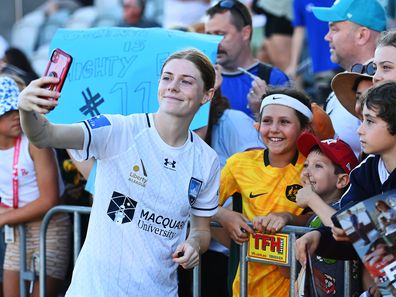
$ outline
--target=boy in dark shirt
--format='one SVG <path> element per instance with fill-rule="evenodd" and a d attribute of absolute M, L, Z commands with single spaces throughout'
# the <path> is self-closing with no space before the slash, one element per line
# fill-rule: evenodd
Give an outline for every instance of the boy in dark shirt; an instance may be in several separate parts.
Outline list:
<path fill-rule="evenodd" d="M 358 131 L 362 147 L 364 152 L 369 155 L 362 163 L 351 172 L 350 177 L 350 187 L 340 200 L 340 208 L 351 202 L 357 202 L 362 201 L 376 195 L 396 188 L 396 83 L 395 81 L 386 81 L 370 89 L 363 96 L 364 107 L 363 110 L 363 121 Z M 315 253 L 325 257 L 330 257 L 338 259 L 350 260 L 357 257 L 351 243 L 343 230 L 332 226 L 331 230 L 327 227 L 320 228 L 308 233 L 304 237 L 304 242 L 301 241 L 296 251 L 296 257 L 303 266 L 306 262 L 306 248 L 311 253 Z"/>

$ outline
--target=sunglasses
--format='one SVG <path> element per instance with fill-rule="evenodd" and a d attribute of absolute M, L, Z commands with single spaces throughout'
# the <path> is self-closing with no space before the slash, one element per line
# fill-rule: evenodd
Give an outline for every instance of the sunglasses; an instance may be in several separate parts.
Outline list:
<path fill-rule="evenodd" d="M 225 9 L 232 10 L 234 9 L 242 18 L 244 26 L 249 25 L 251 25 L 251 22 L 241 9 L 238 5 L 235 0 L 223 0 L 219 2 L 218 1 L 217 5 L 222 8 Z"/>
<path fill-rule="evenodd" d="M 351 72 L 353 72 L 363 74 L 367 74 L 371 76 L 374 76 L 376 71 L 376 67 L 373 62 L 371 62 L 366 65 L 357 63 L 358 64 L 354 64 L 351 68 Z"/>

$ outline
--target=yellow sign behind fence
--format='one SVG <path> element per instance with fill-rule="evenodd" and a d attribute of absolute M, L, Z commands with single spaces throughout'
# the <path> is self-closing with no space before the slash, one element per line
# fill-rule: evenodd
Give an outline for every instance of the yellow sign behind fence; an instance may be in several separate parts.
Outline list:
<path fill-rule="evenodd" d="M 257 233 L 249 235 L 248 257 L 252 259 L 261 260 L 272 262 L 276 264 L 286 265 L 289 263 L 288 258 L 288 254 L 289 236 L 286 234 L 270 234 Z"/>

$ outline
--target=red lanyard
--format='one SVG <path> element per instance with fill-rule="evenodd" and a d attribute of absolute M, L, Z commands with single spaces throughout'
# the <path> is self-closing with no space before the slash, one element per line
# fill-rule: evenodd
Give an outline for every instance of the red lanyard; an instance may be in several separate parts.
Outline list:
<path fill-rule="evenodd" d="M 16 140 L 14 151 L 13 160 L 13 169 L 12 173 L 13 177 L 12 179 L 13 193 L 13 207 L 14 209 L 18 208 L 19 200 L 19 190 L 18 171 L 18 163 L 20 152 L 21 140 L 21 136 L 19 136 Z"/>

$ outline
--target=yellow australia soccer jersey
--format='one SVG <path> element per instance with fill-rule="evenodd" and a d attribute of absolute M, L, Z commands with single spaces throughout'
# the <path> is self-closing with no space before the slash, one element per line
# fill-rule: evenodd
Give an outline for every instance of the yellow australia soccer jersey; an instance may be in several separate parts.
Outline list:
<path fill-rule="evenodd" d="M 221 206 L 233 193 L 240 193 L 242 198 L 243 215 L 251 221 L 254 217 L 267 215 L 272 212 L 289 212 L 298 215 L 304 210 L 295 203 L 296 192 L 301 188 L 300 177 L 305 158 L 302 154 L 298 153 L 289 165 L 283 168 L 272 167 L 269 163 L 268 154 L 268 150 L 254 150 L 235 154 L 229 158 L 221 173 L 220 186 L 220 193 L 219 197 Z M 285 275 L 280 272 L 279 266 L 268 264 L 263 264 L 248 262 L 248 296 L 263 296 L 280 297 L 289 296 L 289 280 Z M 239 268 L 233 283 L 233 296 L 239 296 Z"/>

